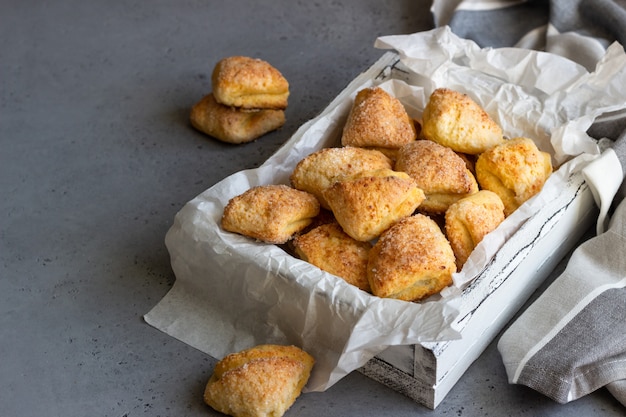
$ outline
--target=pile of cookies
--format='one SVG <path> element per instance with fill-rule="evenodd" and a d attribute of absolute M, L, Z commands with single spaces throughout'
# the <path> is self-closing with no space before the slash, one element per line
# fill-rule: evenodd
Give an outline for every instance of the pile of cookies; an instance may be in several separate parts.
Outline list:
<path fill-rule="evenodd" d="M 282 245 L 296 256 L 374 295 L 417 302 L 439 292 L 452 283 L 452 274 L 461 269 L 478 243 L 524 202 L 541 190 L 552 169 L 550 155 L 539 150 L 530 138 L 506 139 L 499 125 L 470 96 L 445 88 L 435 90 L 429 99 L 420 121 L 411 120 L 400 101 L 377 86 L 358 91 L 344 127 L 340 147 L 322 149 L 303 158 L 290 175 L 290 185 L 271 185 L 255 187 L 231 199 L 225 208 L 221 224 L 224 230 L 241 234 L 264 242 Z"/>
<path fill-rule="evenodd" d="M 212 91 L 191 108 L 190 123 L 198 130 L 224 142 L 238 144 L 252 141 L 265 134 L 282 126 L 286 120 L 284 111 L 287 107 L 289 92 L 289 84 L 283 75 L 265 60 L 241 56 L 233 56 L 222 59 L 216 64 L 212 73 Z"/>

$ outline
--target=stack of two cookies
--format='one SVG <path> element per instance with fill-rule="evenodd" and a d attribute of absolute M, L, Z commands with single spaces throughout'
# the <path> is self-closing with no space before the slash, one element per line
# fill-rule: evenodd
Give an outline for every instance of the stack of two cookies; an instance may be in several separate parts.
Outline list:
<path fill-rule="evenodd" d="M 289 84 L 280 72 L 266 61 L 242 56 L 233 56 L 222 59 L 215 65 L 212 75 L 212 92 L 201 99 L 191 110 L 190 120 L 193 127 L 221 141 L 237 144 L 249 142 L 265 134 L 282 126 L 285 122 L 285 114 L 289 93 Z"/>

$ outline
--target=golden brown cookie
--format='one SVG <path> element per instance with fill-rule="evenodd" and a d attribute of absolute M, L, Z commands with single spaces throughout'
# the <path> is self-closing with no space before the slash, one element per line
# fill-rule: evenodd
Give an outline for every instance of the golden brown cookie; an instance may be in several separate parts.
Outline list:
<path fill-rule="evenodd" d="M 461 270 L 471 253 L 487 234 L 494 230 L 504 219 L 504 205 L 498 195 L 488 190 L 482 190 L 477 193 L 462 199 L 451 205 L 445 213 L 445 232 L 456 258 L 457 270 Z"/>
<path fill-rule="evenodd" d="M 420 206 L 420 211 L 435 214 L 444 213 L 451 204 L 471 194 L 478 192 L 478 185 L 475 178 L 469 170 L 463 158 L 449 148 L 428 140 L 417 140 L 400 148 L 394 169 L 408 173 L 416 182 L 418 186 L 424 191 L 426 198 Z"/>
<path fill-rule="evenodd" d="M 403 145 L 416 139 L 417 135 L 414 123 L 410 118 L 401 102 L 381 88 L 377 87 L 361 89 L 357 94 L 343 130 L 341 141 L 342 145 L 347 146 L 382 148 L 396 149 Z"/>
<path fill-rule="evenodd" d="M 445 236 L 435 221 L 422 214 L 418 214 L 402 219 L 382 234 L 371 250 L 368 266 L 368 277 L 372 293 L 380 297 L 399 299 L 409 301 L 417 301 L 439 292 L 452 283 L 452 275 L 456 270 L 454 254 L 450 245 Z"/>
<path fill-rule="evenodd" d="M 444 88 L 439 88 L 432 93 L 424 110 L 422 120 L 422 133 L 424 137 L 459 152 L 476 155 L 498 144 L 503 142 L 503 132 L 499 125 L 474 101 L 468 96 L 453 90 Z"/>
<path fill-rule="evenodd" d="M 323 270 L 342 278 L 347 282 L 369 293 L 369 282 L 366 275 L 369 252 L 371 243 L 358 241 L 347 235 L 337 223 L 329 223 L 317 227 L 306 233 L 295 237 L 293 243 L 296 254 L 303 260 L 308 262 Z"/>
<path fill-rule="evenodd" d="M 293 346 L 269 345 L 260 345 L 237 353 L 230 354 L 216 364 L 214 371 L 205 388 L 204 397 L 204 402 L 219 412 L 236 417 L 264 417 L 273 416 L 280 417 L 293 405 L 308 380 L 314 364 L 314 358 L 300 348 Z"/>
<path fill-rule="evenodd" d="M 216 65 L 212 73 L 212 81 L 213 93 L 217 102 L 226 105 L 246 109 L 276 109 L 283 110 L 287 107 L 289 92 L 289 85 L 286 79 L 279 71 L 266 61 L 259 59 L 242 56 L 232 56 L 220 60 Z"/>
<path fill-rule="evenodd" d="M 190 118 L 191 125 L 198 130 L 224 142 L 238 144 L 249 142 L 273 130 L 280 128 L 286 122 L 284 111 L 280 110 L 266 110 L 244 111 L 218 103 L 212 94 L 208 94 L 192 107 Z"/>
<path fill-rule="evenodd" d="M 368 241 L 375 238 L 397 221 L 412 214 L 425 198 L 424 193 L 408 174 L 385 169 L 373 171 L 366 171 L 352 176 L 346 177 L 324 190 L 324 197 L 330 206 L 338 222 L 346 233 L 355 239 L 361 241 Z"/>
<path fill-rule="evenodd" d="M 499 196 L 504 204 L 506 217 L 508 216 L 522 204 L 540 191 L 552 171 L 551 157 L 548 153 L 540 151 L 532 139 L 519 137 L 509 140 L 488 150 L 480 155 L 476 163 L 476 177 L 481 188 L 493 191 Z"/>
<path fill-rule="evenodd" d="M 231 199 L 226 206 L 223 213 L 221 224 L 224 230 L 237 233 L 260 240 L 267 243 L 282 244 L 286 242 L 296 233 L 307 227 L 318 214 L 320 210 L 319 202 L 312 194 L 283 185 L 268 185 L 254 187 Z"/>
<path fill-rule="evenodd" d="M 340 147 L 338 148 L 325 148 L 311 154 L 301 160 L 296 166 L 290 178 L 292 184 L 294 188 L 309 192 L 317 197 L 322 207 L 329 209 L 328 204 L 324 198 L 322 192 L 335 182 L 337 178 L 355 174 L 359 172 L 387 168 L 392 169 L 392 161 L 384 155 L 378 151 L 355 147 Z"/>

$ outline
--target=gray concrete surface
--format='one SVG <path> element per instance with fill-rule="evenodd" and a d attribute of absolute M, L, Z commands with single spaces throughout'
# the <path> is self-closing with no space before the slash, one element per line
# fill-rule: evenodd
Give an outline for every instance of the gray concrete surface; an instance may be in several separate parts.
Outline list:
<path fill-rule="evenodd" d="M 233 172 L 260 165 L 303 123 L 316 115 L 357 75 L 383 54 L 372 46 L 376 36 L 415 32 L 432 27 L 428 1 L 341 0 L 329 2 L 279 1 L 82 1 L 0 0 L 0 220 L 0 417 L 140 416 L 209 416 L 218 414 L 202 403 L 202 391 L 216 360 L 148 326 L 141 318 L 168 290 L 174 281 L 163 240 L 176 212 L 190 199 Z M 287 416 L 505 416 L 623 415 L 623 408 L 603 389 L 570 405 L 559 405 L 524 387 L 508 385 L 498 352 L 492 344 L 434 412 L 355 372 L 326 392 L 303 395 L 288 412 Z M 193 130 L 188 124 L 189 107 L 210 90 L 210 72 L 217 59 L 236 54 L 260 57 L 277 66 L 292 84 L 286 126 L 256 142 L 237 147 L 219 143 Z"/>

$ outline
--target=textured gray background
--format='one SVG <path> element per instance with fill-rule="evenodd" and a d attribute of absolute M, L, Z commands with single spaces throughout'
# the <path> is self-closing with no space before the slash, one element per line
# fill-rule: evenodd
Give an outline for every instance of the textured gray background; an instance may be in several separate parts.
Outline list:
<path fill-rule="evenodd" d="M 216 360 L 146 325 L 141 318 L 167 292 L 174 280 L 163 238 L 177 211 L 190 199 L 233 172 L 259 165 L 290 137 L 301 124 L 318 114 L 351 80 L 383 54 L 372 46 L 376 36 L 416 32 L 432 27 L 428 1 L 339 0 L 330 2 L 278 1 L 55 1 L 0 1 L 0 204 L 0 416 L 202 416 L 219 415 L 202 403 L 202 391 Z M 304 394 L 288 412 L 287 416 L 426 415 L 431 416 L 518 415 L 531 416 L 622 415 L 623 409 L 603 390 L 572 404 L 560 406 L 526 388 L 508 385 L 500 359 L 493 343 L 434 412 L 355 372 L 324 393 Z M 278 68 L 290 82 L 291 92 L 286 126 L 252 143 L 237 147 L 219 143 L 193 130 L 187 121 L 190 107 L 210 90 L 210 71 L 220 58 L 239 54 L 263 58 Z"/>

